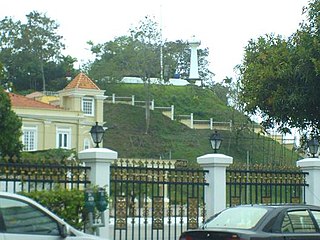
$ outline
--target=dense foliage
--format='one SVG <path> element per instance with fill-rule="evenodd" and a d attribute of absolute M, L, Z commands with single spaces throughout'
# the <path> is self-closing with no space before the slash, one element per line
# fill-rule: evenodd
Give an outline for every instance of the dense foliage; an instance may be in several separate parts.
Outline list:
<path fill-rule="evenodd" d="M 308 130 L 319 131 L 320 125 L 320 100 L 319 96 L 320 88 L 320 24 L 320 0 L 312 0 L 304 10 L 307 20 L 301 24 L 299 29 L 287 39 L 271 34 L 262 36 L 255 40 L 250 40 L 245 49 L 245 53 L 243 63 L 239 66 L 241 87 L 240 90 L 240 98 L 247 112 L 253 114 L 257 113 L 262 115 L 264 121 L 264 125 L 268 128 L 278 127 L 282 132 L 287 132 L 294 127 L 304 130 Z"/>
<path fill-rule="evenodd" d="M 33 11 L 26 15 L 26 22 L 16 21 L 10 17 L 6 17 L 0 21 L 0 61 L 3 65 L 4 69 L 4 77 L 1 79 L 2 85 L 7 84 L 13 85 L 13 88 L 19 91 L 31 89 L 34 90 L 60 90 L 66 83 L 66 77 L 71 75 L 74 71 L 73 66 L 75 59 L 69 56 L 64 56 L 60 53 L 64 48 L 62 41 L 62 36 L 57 34 L 59 25 L 44 14 Z"/>
<path fill-rule="evenodd" d="M 47 191 L 36 191 L 28 193 L 24 192 L 20 193 L 31 198 L 47 208 L 56 214 L 63 219 L 68 223 L 74 227 L 83 231 L 85 222 L 86 216 L 84 205 L 84 190 L 73 189 L 67 190 L 62 188 L 58 188 L 53 190 Z"/>
<path fill-rule="evenodd" d="M 34 163 L 45 163 L 50 164 L 48 163 L 61 164 L 69 164 L 76 163 L 77 159 L 77 153 L 73 150 L 72 150 L 60 148 L 56 149 L 50 149 L 38 151 L 26 152 L 22 152 L 21 157 L 21 161 L 25 162 Z"/>
<path fill-rule="evenodd" d="M 22 124 L 20 118 L 16 115 L 14 111 L 11 110 L 11 105 L 10 100 L 8 95 L 0 85 L 0 133 L 1 131 L 0 138 L 0 156 L 7 156 L 11 159 L 14 156 L 19 157 L 20 153 L 22 149 L 22 144 L 20 140 L 21 132 L 21 128 Z"/>
<path fill-rule="evenodd" d="M 120 81 L 123 77 L 132 76 L 141 77 L 144 81 L 148 78 L 155 78 L 167 80 L 177 74 L 182 78 L 188 79 L 190 62 L 190 49 L 187 42 L 182 40 L 178 40 L 173 42 L 169 41 L 163 41 L 161 37 L 161 30 L 158 23 L 153 19 L 149 17 L 145 17 L 137 26 L 129 29 L 129 34 L 125 36 L 117 37 L 112 41 L 101 44 L 96 44 L 89 42 L 92 52 L 97 57 L 89 67 L 89 75 L 98 80 L 105 80 L 109 82 Z M 199 74 L 204 81 L 212 81 L 212 77 L 213 73 L 209 71 L 208 67 L 209 63 L 207 59 L 209 53 L 209 49 L 198 49 L 199 63 Z M 163 59 L 161 68 L 161 58 Z"/>
<path fill-rule="evenodd" d="M 93 79 L 97 79 L 100 85 L 119 82 L 125 77 L 138 77 L 144 82 L 144 98 L 146 103 L 145 112 L 145 133 L 148 135 L 150 123 L 150 115 L 149 102 L 151 101 L 150 90 L 151 81 L 156 79 L 160 82 L 167 81 L 176 74 L 184 78 L 188 77 L 190 62 L 190 51 L 187 42 L 180 41 L 163 43 L 161 30 L 157 22 L 153 19 L 147 16 L 136 26 L 129 29 L 129 35 L 118 37 L 111 41 L 101 44 L 96 45 L 90 41 L 88 42 L 91 47 L 92 53 L 96 55 L 96 59 L 88 66 L 88 70 L 89 74 Z M 199 50 L 199 58 L 200 74 L 203 80 L 211 81 L 212 74 L 207 67 L 209 62 L 205 59 L 208 55 L 208 49 L 203 50 Z"/>

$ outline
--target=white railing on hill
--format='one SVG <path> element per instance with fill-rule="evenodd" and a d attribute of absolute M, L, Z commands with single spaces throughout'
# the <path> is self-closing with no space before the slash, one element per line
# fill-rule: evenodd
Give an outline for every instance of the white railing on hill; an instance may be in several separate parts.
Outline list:
<path fill-rule="evenodd" d="M 194 119 L 193 113 L 186 115 L 175 115 L 175 110 L 174 105 L 168 106 L 155 106 L 155 101 L 151 99 L 150 104 L 150 109 L 153 110 L 157 109 L 161 111 L 163 115 L 167 116 L 172 120 L 176 120 L 192 129 L 198 129 L 223 130 L 232 131 L 232 127 L 233 128 L 241 127 L 241 125 L 235 124 L 231 121 L 219 122 L 213 120 L 213 118 L 207 119 L 206 120 L 200 119 Z M 134 95 L 129 97 L 117 96 L 113 93 L 112 96 L 107 96 L 105 102 L 131 104 L 129 105 L 136 106 L 145 107 L 146 101 L 140 101 L 136 100 Z M 281 144 L 285 145 L 291 149 L 294 144 L 295 139 L 290 141 L 284 140 L 282 135 L 266 134 L 266 136 L 272 138 L 277 141 Z M 264 133 L 264 131 L 259 124 L 254 124 L 249 128 L 256 133 Z"/>
<path fill-rule="evenodd" d="M 129 104 L 133 106 L 145 106 L 146 102 L 147 101 L 144 101 L 136 100 L 134 95 L 133 95 L 130 97 L 117 96 L 114 94 L 111 95 L 113 96 L 106 96 L 105 102 L 118 103 L 120 103 Z M 161 107 L 159 106 L 155 107 L 154 100 L 151 100 L 150 103 L 150 109 L 153 110 L 158 109 L 162 111 L 166 116 L 170 117 L 171 120 L 174 120 L 174 105 L 172 105 L 169 107 Z"/>
<path fill-rule="evenodd" d="M 194 116 L 192 112 L 190 115 L 178 115 L 176 116 L 179 121 L 188 126 L 192 129 L 207 129 L 214 130 L 212 129 L 223 130 L 227 130 L 231 131 L 232 129 L 232 121 L 220 122 L 213 121 L 213 117 L 208 120 L 202 120 L 194 119 Z"/>
<path fill-rule="evenodd" d="M 230 130 L 231 132 L 232 126 L 232 121 L 221 122 L 217 122 L 213 121 L 213 118 L 208 119 L 206 120 L 202 120 L 194 119 L 194 116 L 192 112 L 188 115 L 175 115 L 174 111 L 175 111 L 174 105 L 168 106 L 170 107 L 164 106 L 155 106 L 155 101 L 151 99 L 150 104 L 150 109 L 153 110 L 157 109 L 161 110 L 163 114 L 173 120 L 177 119 L 179 121 L 192 129 L 207 129 L 214 130 L 212 129 L 223 130 Z M 112 96 L 107 96 L 105 100 L 107 102 L 116 103 L 120 103 L 129 104 L 133 106 L 145 106 L 146 102 L 147 101 L 140 101 L 136 100 L 134 95 L 130 96 L 131 97 L 125 96 L 116 96 L 116 94 L 112 94 Z"/>

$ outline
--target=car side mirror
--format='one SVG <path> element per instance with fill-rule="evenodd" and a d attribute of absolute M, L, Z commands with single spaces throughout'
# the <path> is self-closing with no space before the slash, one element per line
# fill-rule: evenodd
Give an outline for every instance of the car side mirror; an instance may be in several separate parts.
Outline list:
<path fill-rule="evenodd" d="M 66 238 L 68 235 L 68 230 L 66 225 L 64 224 L 58 223 L 59 227 L 59 230 L 61 238 Z"/>

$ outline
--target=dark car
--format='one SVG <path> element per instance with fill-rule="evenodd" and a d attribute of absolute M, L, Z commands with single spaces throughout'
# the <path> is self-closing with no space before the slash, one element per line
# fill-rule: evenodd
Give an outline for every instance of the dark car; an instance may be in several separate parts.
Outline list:
<path fill-rule="evenodd" d="M 234 207 L 228 208 L 208 219 L 201 229 L 195 230 L 189 230 L 182 233 L 179 240 L 263 240 L 299 240 L 316 239 L 320 240 L 320 231 L 319 227 L 320 223 L 320 207 L 308 205 L 241 205 Z"/>

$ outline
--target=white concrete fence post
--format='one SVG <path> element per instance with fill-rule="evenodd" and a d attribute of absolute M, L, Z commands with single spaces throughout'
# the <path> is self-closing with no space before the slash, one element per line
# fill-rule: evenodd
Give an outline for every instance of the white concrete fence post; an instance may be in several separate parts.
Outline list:
<path fill-rule="evenodd" d="M 171 105 L 171 120 L 174 120 L 174 105 Z"/>
<path fill-rule="evenodd" d="M 134 106 L 135 104 L 135 95 L 132 95 L 131 100 L 131 105 Z"/>
<path fill-rule="evenodd" d="M 105 188 L 107 194 L 110 196 L 110 174 L 111 176 L 110 168 L 111 164 L 118 158 L 118 153 L 112 150 L 104 148 L 91 148 L 82 151 L 78 153 L 78 158 L 86 164 L 84 165 L 91 167 L 90 173 L 89 174 L 89 178 L 93 186 L 97 186 Z M 110 239 L 109 224 L 109 208 L 104 212 L 105 216 L 106 227 L 99 227 L 99 235 L 107 239 Z"/>
<path fill-rule="evenodd" d="M 297 161 L 297 166 L 301 168 L 302 171 L 309 172 L 306 176 L 306 183 L 310 186 L 306 186 L 305 191 L 305 200 L 306 204 L 308 204 L 320 206 L 320 189 L 318 185 L 319 185 L 320 179 L 320 159 L 318 158 L 306 158 L 301 160 Z"/>
<path fill-rule="evenodd" d="M 208 154 L 198 157 L 197 160 L 198 164 L 205 170 L 210 171 L 206 175 L 206 181 L 210 185 L 205 187 L 205 192 L 206 214 L 206 218 L 211 216 L 217 213 L 226 208 L 226 169 L 229 165 L 233 163 L 233 158 L 222 154 L 213 153 L 215 154 Z"/>
<path fill-rule="evenodd" d="M 191 113 L 190 116 L 190 128 L 193 129 L 194 127 L 194 122 L 193 113 Z"/>
<path fill-rule="evenodd" d="M 112 103 L 116 103 L 116 96 L 113 92 L 112 97 Z"/>

